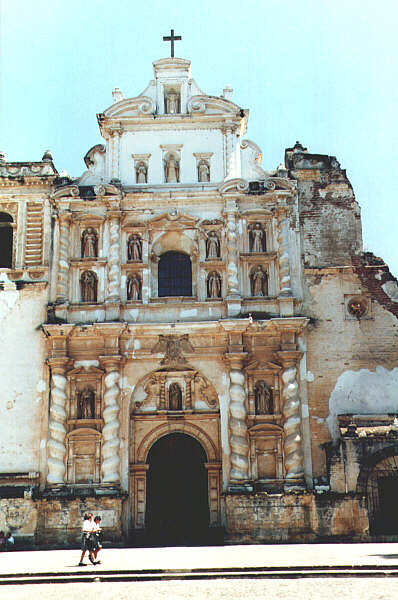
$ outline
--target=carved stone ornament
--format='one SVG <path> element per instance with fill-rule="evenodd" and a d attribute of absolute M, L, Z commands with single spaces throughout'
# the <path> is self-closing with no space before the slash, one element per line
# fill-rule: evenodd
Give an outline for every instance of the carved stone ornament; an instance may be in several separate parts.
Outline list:
<path fill-rule="evenodd" d="M 264 230 L 260 223 L 256 223 L 249 227 L 250 251 L 254 253 L 265 252 L 266 248 L 266 238 Z"/>
<path fill-rule="evenodd" d="M 77 414 L 79 419 L 91 419 L 95 418 L 95 393 L 90 387 L 86 387 L 78 394 L 77 409 L 78 407 Z"/>
<path fill-rule="evenodd" d="M 216 259 L 220 258 L 220 243 L 218 235 L 215 231 L 211 231 L 207 234 L 206 247 L 206 259 Z"/>
<path fill-rule="evenodd" d="M 359 320 L 366 315 L 368 309 L 367 302 L 365 298 L 358 297 L 354 297 L 349 299 L 347 306 L 348 312 L 357 319 Z"/>
<path fill-rule="evenodd" d="M 267 285 L 267 275 L 264 271 L 260 265 L 258 265 L 252 269 L 250 276 L 251 292 L 252 297 L 260 296 L 267 296 L 268 292 Z"/>
<path fill-rule="evenodd" d="M 194 349 L 189 341 L 189 336 L 186 334 L 181 336 L 173 335 L 159 335 L 159 340 L 152 350 L 152 354 L 159 353 L 164 353 L 164 357 L 160 363 L 163 365 L 186 364 L 187 361 L 182 352 L 193 353 Z"/>
<path fill-rule="evenodd" d="M 98 252 L 97 235 L 96 231 L 92 227 L 88 227 L 82 234 L 81 241 L 81 254 L 82 258 L 92 258 L 97 257 Z"/>

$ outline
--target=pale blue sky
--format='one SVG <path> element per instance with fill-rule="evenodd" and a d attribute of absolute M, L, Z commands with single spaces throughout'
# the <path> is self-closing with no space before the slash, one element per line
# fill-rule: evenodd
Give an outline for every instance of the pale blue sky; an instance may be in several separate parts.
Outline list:
<path fill-rule="evenodd" d="M 169 55 L 169 45 L 161 41 L 173 29 L 184 38 L 176 44 L 176 56 L 192 59 L 194 79 L 206 93 L 219 95 L 227 82 L 235 89 L 233 101 L 250 110 L 248 137 L 263 149 L 263 168 L 273 169 L 283 160 L 284 150 L 299 140 L 313 152 L 335 155 L 347 171 L 362 210 L 365 248 L 384 258 L 394 274 L 398 275 L 397 199 L 398 183 L 395 154 L 398 140 L 397 111 L 398 107 L 397 58 L 397 0 L 200 0 L 148 0 L 144 2 L 121 0 L 1 0 L 0 146 L 9 161 L 39 160 L 47 147 L 51 150 L 58 170 L 65 169 L 73 176 L 79 176 L 85 169 L 83 157 L 87 150 L 100 141 L 95 115 L 111 104 L 113 87 L 119 86 L 127 98 L 141 93 L 153 75 L 152 61 Z"/>

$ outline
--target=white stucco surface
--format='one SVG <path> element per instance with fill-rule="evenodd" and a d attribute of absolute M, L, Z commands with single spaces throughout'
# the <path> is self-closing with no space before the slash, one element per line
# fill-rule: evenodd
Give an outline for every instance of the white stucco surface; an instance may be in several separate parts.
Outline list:
<path fill-rule="evenodd" d="M 337 416 L 341 414 L 371 414 L 398 413 L 398 368 L 388 370 L 379 365 L 374 372 L 364 369 L 353 371 L 348 370 L 340 375 L 330 397 L 329 404 L 329 414 L 327 421 L 333 440 L 338 439 L 339 435 Z"/>
<path fill-rule="evenodd" d="M 0 438 L 0 472 L 23 472 L 39 470 L 39 451 L 41 423 L 40 419 L 42 394 L 46 388 L 43 380 L 44 348 L 44 341 L 42 333 L 38 328 L 43 321 L 43 307 L 46 301 L 46 290 L 25 289 L 20 291 L 0 291 L 0 324 L 1 330 L 0 347 L 1 357 L 0 378 L 1 384 L 0 417 L 1 429 L 4 434 Z"/>

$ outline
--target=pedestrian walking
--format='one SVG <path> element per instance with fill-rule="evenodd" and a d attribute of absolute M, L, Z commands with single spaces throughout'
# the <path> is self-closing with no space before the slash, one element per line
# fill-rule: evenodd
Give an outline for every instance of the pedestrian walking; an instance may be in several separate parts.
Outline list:
<path fill-rule="evenodd" d="M 5 531 L 0 531 L 0 551 L 5 551 L 6 549 L 6 538 L 4 532 Z"/>
<path fill-rule="evenodd" d="M 99 552 L 102 548 L 102 529 L 100 525 L 101 520 L 101 516 L 95 516 L 94 519 L 94 533 L 96 545 L 94 552 L 95 565 L 96 564 L 101 564 L 101 560 L 97 560 L 97 558 Z"/>
<path fill-rule="evenodd" d="M 84 515 L 82 531 L 81 546 L 82 552 L 80 560 L 78 566 L 87 566 L 83 561 L 86 551 L 89 555 L 89 559 L 92 564 L 95 564 L 94 554 L 95 542 L 93 535 L 94 531 L 94 525 L 92 512 Z"/>
<path fill-rule="evenodd" d="M 8 532 L 6 535 L 6 550 L 8 551 L 13 549 L 15 544 L 15 540 L 11 532 Z"/>

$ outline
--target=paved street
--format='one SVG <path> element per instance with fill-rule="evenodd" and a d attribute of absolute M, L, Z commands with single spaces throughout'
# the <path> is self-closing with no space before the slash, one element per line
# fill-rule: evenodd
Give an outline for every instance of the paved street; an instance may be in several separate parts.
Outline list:
<path fill-rule="evenodd" d="M 43 600 L 121 600 L 178 600 L 182 599 L 211 600 L 337 600 L 396 600 L 398 593 L 398 579 L 341 578 L 337 579 L 275 580 L 224 580 L 187 582 L 183 581 L 171 582 L 95 583 L 6 586 L 0 586 L 0 597 L 15 600 L 29 600 L 39 598 Z"/>
<path fill-rule="evenodd" d="M 249 546 L 109 549 L 103 551 L 102 564 L 97 566 L 77 567 L 79 550 L 68 550 L 0 553 L 0 575 L 28 573 L 99 573 L 106 571 L 149 570 L 244 567 L 366 566 L 389 568 L 398 566 L 398 544 L 326 544 L 322 545 L 255 545 Z M 395 600 L 398 596 L 398 577 L 350 577 L 294 579 L 269 579 L 266 574 L 258 579 L 234 579 L 121 582 L 54 583 L 50 584 L 0 585 L 0 597 L 15 600 L 37 598 L 48 600 L 66 598 L 70 600 L 86 600 L 102 598 L 124 600 L 137 598 L 145 600 L 192 598 L 203 599 L 253 600 L 266 598 L 280 600 L 300 599 L 341 600 L 350 599 Z"/>
<path fill-rule="evenodd" d="M 371 543 L 367 544 L 289 544 L 267 545 L 241 545 L 217 547 L 188 547 L 105 549 L 99 554 L 102 564 L 97 567 L 87 566 L 85 570 L 102 569 L 118 571 L 136 569 L 177 569 L 247 567 L 274 567 L 309 566 L 380 565 L 387 566 L 398 565 L 398 544 L 388 543 Z M 77 550 L 57 550 L 14 552 L 0 554 L 0 574 L 60 572 L 74 572 L 83 570 L 77 567 L 81 551 Z"/>

